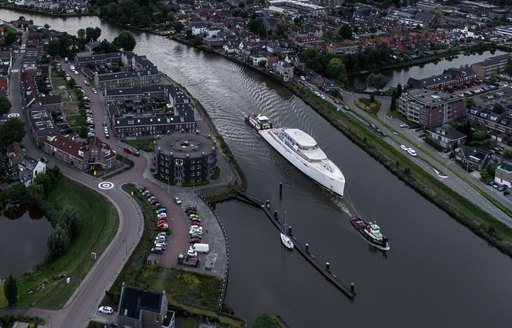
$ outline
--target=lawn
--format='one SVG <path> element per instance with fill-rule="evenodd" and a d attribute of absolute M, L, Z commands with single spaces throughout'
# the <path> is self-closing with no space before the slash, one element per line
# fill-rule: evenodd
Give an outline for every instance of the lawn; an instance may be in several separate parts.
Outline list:
<path fill-rule="evenodd" d="M 217 303 L 222 281 L 215 277 L 195 273 L 182 270 L 163 268 L 156 265 L 146 265 L 145 261 L 151 248 L 156 232 L 154 228 L 155 217 L 154 210 L 138 192 L 133 184 L 125 184 L 123 189 L 137 199 L 144 215 L 145 227 L 142 238 L 110 290 L 106 292 L 106 296 L 101 304 L 116 307 L 119 300 L 121 286 L 124 281 L 128 285 L 143 288 L 154 291 L 161 291 L 166 290 L 170 308 L 180 309 L 177 312 L 186 313 L 188 317 L 209 317 L 218 320 L 227 327 L 242 327 L 244 322 L 239 319 L 217 312 Z"/>
<path fill-rule="evenodd" d="M 138 148 L 147 152 L 152 152 L 153 150 L 153 140 L 155 139 L 140 139 L 136 140 L 123 140 L 123 142 L 132 146 Z"/>
<path fill-rule="evenodd" d="M 70 203 L 77 207 L 81 218 L 82 226 L 79 234 L 73 241 L 66 254 L 53 261 L 43 263 L 35 268 L 34 272 L 25 274 L 17 280 L 18 288 L 18 301 L 17 306 L 26 307 L 38 307 L 54 309 L 61 308 L 66 302 L 94 264 L 90 257 L 90 252 L 96 252 L 98 259 L 116 234 L 119 222 L 118 214 L 114 206 L 98 193 L 62 176 L 55 190 L 48 195 L 47 199 L 55 204 L 58 208 Z M 71 284 L 66 284 L 65 279 L 54 281 L 53 276 L 62 273 L 68 275 L 71 279 Z"/>

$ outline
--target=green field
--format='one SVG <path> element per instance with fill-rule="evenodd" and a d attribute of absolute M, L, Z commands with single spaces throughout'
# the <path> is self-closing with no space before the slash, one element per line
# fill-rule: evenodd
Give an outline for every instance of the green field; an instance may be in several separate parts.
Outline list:
<path fill-rule="evenodd" d="M 48 195 L 47 200 L 55 204 L 57 208 L 61 208 L 70 203 L 78 209 L 82 224 L 80 232 L 75 238 L 66 254 L 53 261 L 43 263 L 36 267 L 34 272 L 26 273 L 17 279 L 18 293 L 18 301 L 17 306 L 24 307 L 38 307 L 54 309 L 61 308 L 66 302 L 94 264 L 90 257 L 90 252 L 96 252 L 98 258 L 116 234 L 119 222 L 117 211 L 113 205 L 105 198 L 94 191 L 63 176 L 54 190 Z M 58 274 L 67 274 L 71 279 L 71 284 L 66 284 L 65 279 L 54 281 L 53 276 Z M 3 301 L 0 297 L 0 306 Z"/>

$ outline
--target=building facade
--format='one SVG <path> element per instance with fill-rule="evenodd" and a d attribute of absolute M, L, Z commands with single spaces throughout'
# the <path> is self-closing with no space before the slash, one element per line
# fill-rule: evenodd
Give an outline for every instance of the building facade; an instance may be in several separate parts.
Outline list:
<path fill-rule="evenodd" d="M 424 89 L 409 89 L 400 96 L 399 103 L 399 110 L 408 120 L 429 128 L 454 121 L 464 117 L 466 113 L 464 98 L 462 97 L 443 92 Z"/>
<path fill-rule="evenodd" d="M 214 142 L 208 137 L 190 133 L 176 133 L 171 135 L 167 135 L 156 141 L 155 148 L 155 158 L 157 170 L 157 175 L 171 183 L 178 185 L 191 185 L 209 180 L 213 178 L 217 164 L 217 151 Z"/>

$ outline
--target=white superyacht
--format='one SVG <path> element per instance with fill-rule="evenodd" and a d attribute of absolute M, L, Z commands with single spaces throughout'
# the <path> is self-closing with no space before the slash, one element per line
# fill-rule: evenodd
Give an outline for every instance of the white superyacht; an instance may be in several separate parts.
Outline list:
<path fill-rule="evenodd" d="M 341 171 L 326 155 L 311 136 L 301 130 L 293 128 L 271 128 L 259 130 L 260 135 L 273 147 L 291 163 L 297 168 L 322 186 L 328 190 L 342 197 L 344 192 L 345 179 Z"/>

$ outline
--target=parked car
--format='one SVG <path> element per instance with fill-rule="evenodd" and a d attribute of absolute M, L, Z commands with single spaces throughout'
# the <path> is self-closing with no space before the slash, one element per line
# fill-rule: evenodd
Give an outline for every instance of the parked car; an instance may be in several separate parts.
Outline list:
<path fill-rule="evenodd" d="M 157 214 L 164 213 L 168 212 L 166 211 L 168 210 L 164 207 L 160 207 L 162 208 L 158 208 L 156 211 Z"/>
<path fill-rule="evenodd" d="M 98 311 L 101 313 L 110 315 L 114 312 L 112 308 L 108 306 L 103 306 L 99 307 Z"/>
<path fill-rule="evenodd" d="M 156 205 L 154 204 L 158 203 L 158 201 L 155 197 L 154 199 L 152 199 L 148 202 L 152 205 Z"/>
<path fill-rule="evenodd" d="M 199 243 L 201 242 L 201 238 L 199 237 L 192 237 L 194 238 L 190 238 L 189 243 Z"/>
<path fill-rule="evenodd" d="M 47 157 L 43 156 L 44 157 L 41 157 L 40 161 L 43 163 L 47 164 L 49 161 Z"/>
<path fill-rule="evenodd" d="M 157 254 L 161 254 L 163 253 L 163 249 L 160 247 L 154 247 L 151 249 L 151 253 Z"/>
<path fill-rule="evenodd" d="M 194 221 L 191 223 L 191 227 L 196 227 L 196 226 L 198 227 L 202 227 L 202 223 L 198 221 Z"/>
<path fill-rule="evenodd" d="M 184 210 L 188 215 L 189 211 L 195 211 L 193 212 L 197 211 L 197 207 L 193 206 L 189 206 L 184 209 Z"/>
<path fill-rule="evenodd" d="M 158 247 L 161 248 L 163 250 L 167 249 L 166 248 L 166 247 L 165 243 L 156 243 L 155 246 L 157 249 Z"/>
<path fill-rule="evenodd" d="M 402 144 L 401 146 L 400 144 L 400 148 L 405 151 L 409 150 L 408 149 L 408 147 Z"/>
<path fill-rule="evenodd" d="M 179 205 L 183 204 L 182 203 L 181 199 L 178 197 L 174 197 L 175 203 Z"/>

